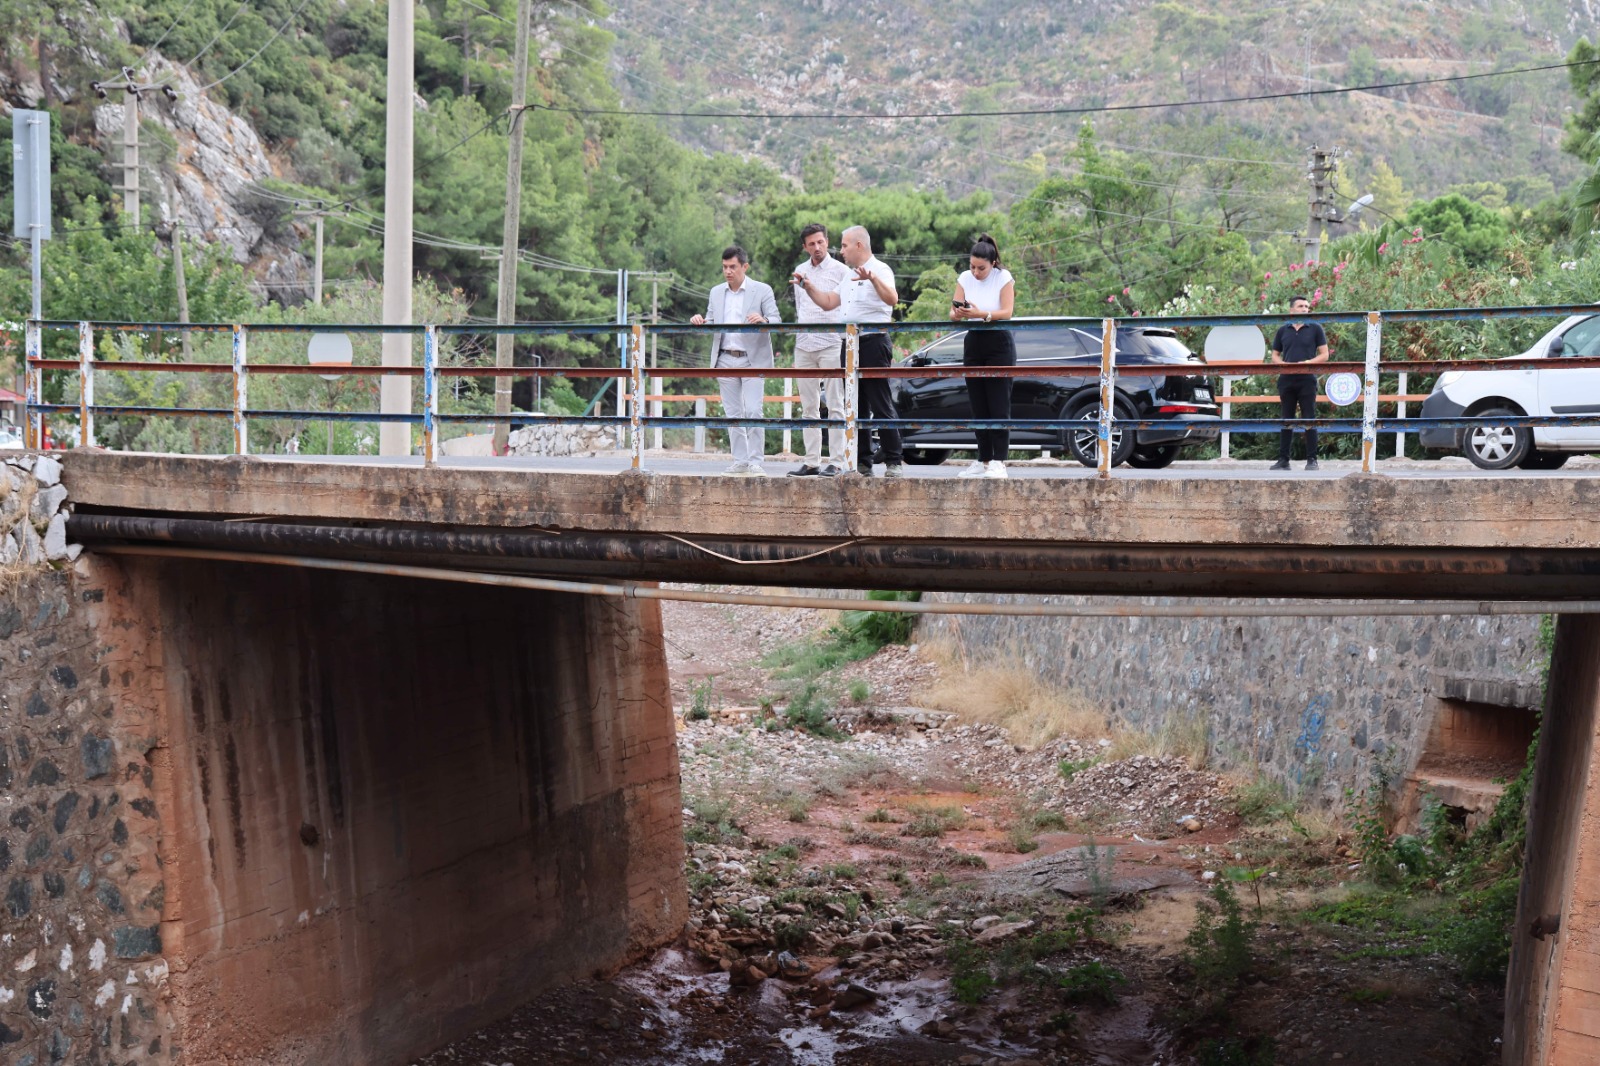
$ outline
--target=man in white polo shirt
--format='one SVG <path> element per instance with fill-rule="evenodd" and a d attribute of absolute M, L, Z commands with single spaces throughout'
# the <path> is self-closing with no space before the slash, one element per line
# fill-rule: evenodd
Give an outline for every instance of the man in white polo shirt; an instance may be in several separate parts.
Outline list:
<path fill-rule="evenodd" d="M 811 294 L 836 293 L 852 273 L 838 260 L 829 255 L 827 229 L 818 222 L 805 226 L 801 233 L 803 248 L 809 257 L 792 272 L 798 323 L 836 323 L 841 321 L 840 309 L 823 309 Z M 822 429 L 808 428 L 802 432 L 806 455 L 801 466 L 790 472 L 790 476 L 837 476 L 844 453 L 844 434 L 842 429 L 829 429 L 828 434 L 828 464 L 822 465 Z M 796 337 L 794 365 L 798 369 L 839 369 L 841 365 L 842 338 L 838 332 L 801 333 Z M 832 419 L 843 416 L 842 378 L 799 378 L 802 418 L 819 418 L 819 402 L 825 381 L 828 413 Z"/>
<path fill-rule="evenodd" d="M 869 232 L 860 225 L 843 230 L 839 253 L 852 274 L 836 293 L 816 293 L 812 298 L 825 310 L 840 308 L 842 322 L 861 325 L 890 322 L 898 297 L 893 271 L 873 255 Z M 869 419 L 897 419 L 888 378 L 862 377 L 859 388 L 861 413 Z M 885 332 L 862 329 L 859 341 L 859 365 L 864 368 L 890 366 L 893 352 Z M 903 449 L 899 430 L 877 427 L 887 477 L 903 477 Z M 857 472 L 871 477 L 872 427 L 867 422 L 858 445 Z"/>

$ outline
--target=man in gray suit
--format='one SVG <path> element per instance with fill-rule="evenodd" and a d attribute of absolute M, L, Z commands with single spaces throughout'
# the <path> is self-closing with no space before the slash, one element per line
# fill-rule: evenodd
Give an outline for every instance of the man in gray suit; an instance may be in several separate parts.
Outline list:
<path fill-rule="evenodd" d="M 711 289 L 706 314 L 692 316 L 691 324 L 737 325 L 782 322 L 771 286 L 747 277 L 749 256 L 743 248 L 734 244 L 723 251 L 722 264 L 725 282 Z M 727 331 L 712 334 L 712 369 L 773 368 L 774 360 L 771 334 Z M 736 419 L 761 419 L 765 380 L 759 377 L 717 378 L 725 417 Z M 724 472 L 736 476 L 767 476 L 764 467 L 764 430 L 759 427 L 729 427 L 728 434 L 734 463 Z"/>

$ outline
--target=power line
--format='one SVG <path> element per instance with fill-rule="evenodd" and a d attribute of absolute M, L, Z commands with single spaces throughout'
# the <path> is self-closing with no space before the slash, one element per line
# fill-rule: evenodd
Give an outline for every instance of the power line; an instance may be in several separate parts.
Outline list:
<path fill-rule="evenodd" d="M 249 6 L 248 0 L 241 0 L 240 4 L 231 17 L 196 54 L 183 64 L 184 68 L 190 67 L 209 51 Z"/>
<path fill-rule="evenodd" d="M 308 4 L 310 0 L 302 0 L 281 26 L 243 63 L 220 78 L 201 87 L 197 91 L 202 92 L 221 84 L 248 67 L 257 58 L 295 21 L 300 13 Z"/>
<path fill-rule="evenodd" d="M 153 44 L 146 48 L 138 61 L 134 64 L 135 68 L 143 65 L 148 59 L 170 35 L 184 16 L 197 0 L 189 0 L 174 17 L 166 30 Z"/>
<path fill-rule="evenodd" d="M 1505 70 L 1368 84 L 1207 99 L 1057 108 L 1013 109 L 978 111 L 938 111 L 883 113 L 849 112 L 701 112 L 606 108 L 585 108 L 530 103 L 527 108 L 574 114 L 642 117 L 777 120 L 904 120 L 1083 115 L 1185 108 L 1339 95 L 1452 83 L 1556 70 L 1567 70 L 1600 63 L 1600 58 L 1515 68 Z"/>

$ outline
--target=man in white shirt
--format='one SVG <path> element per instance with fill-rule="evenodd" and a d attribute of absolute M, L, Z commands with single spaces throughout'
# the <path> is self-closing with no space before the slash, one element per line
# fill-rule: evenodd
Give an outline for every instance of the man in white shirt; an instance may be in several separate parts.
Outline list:
<path fill-rule="evenodd" d="M 840 255 L 852 273 L 837 293 L 817 293 L 813 298 L 822 309 L 839 308 L 844 323 L 868 324 L 890 322 L 898 297 L 893 271 L 873 255 L 868 231 L 862 226 L 851 226 L 841 234 Z M 897 419 L 888 378 L 862 377 L 859 388 L 861 413 L 869 419 Z M 893 352 L 886 333 L 861 330 L 859 344 L 859 365 L 864 368 L 890 366 Z M 886 477 L 903 477 L 903 449 L 899 430 L 879 427 L 876 431 L 881 444 Z M 865 422 L 858 446 L 857 472 L 871 477 L 872 425 Z"/>
<path fill-rule="evenodd" d="M 811 294 L 835 294 L 850 277 L 850 271 L 839 261 L 828 254 L 827 228 L 817 222 L 802 229 L 802 246 L 809 257 L 792 272 L 798 323 L 836 323 L 842 320 L 840 308 L 823 309 Z M 842 339 L 840 333 L 800 333 L 796 339 L 794 365 L 796 369 L 839 369 L 842 365 Z M 837 476 L 844 453 L 844 434 L 842 429 L 828 430 L 829 462 L 824 466 L 821 460 L 822 430 L 808 427 L 802 433 L 806 451 L 803 463 L 790 476 Z M 842 378 L 799 378 L 802 418 L 813 419 L 819 418 L 819 402 L 825 380 L 828 413 L 831 418 L 841 418 L 844 410 Z"/>
<path fill-rule="evenodd" d="M 773 291 L 767 284 L 748 278 L 749 255 L 741 246 L 733 245 L 723 251 L 722 264 L 725 282 L 711 289 L 706 314 L 692 316 L 690 324 L 701 325 L 708 323 L 731 326 L 781 322 Z M 772 368 L 774 364 L 771 334 L 735 331 L 713 333 L 711 364 L 714 369 Z M 763 416 L 764 377 L 717 378 L 724 414 L 729 419 L 760 420 Z M 765 430 L 758 426 L 731 426 L 727 431 L 734 463 L 724 472 L 736 476 L 766 476 L 763 465 Z"/>

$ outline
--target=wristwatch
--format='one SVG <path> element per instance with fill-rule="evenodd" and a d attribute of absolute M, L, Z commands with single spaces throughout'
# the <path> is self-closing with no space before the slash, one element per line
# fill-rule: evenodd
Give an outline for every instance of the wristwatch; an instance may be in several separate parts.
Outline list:
<path fill-rule="evenodd" d="M 986 312 L 984 316 L 984 320 L 987 324 L 992 321 L 991 317 L 991 313 Z"/>

